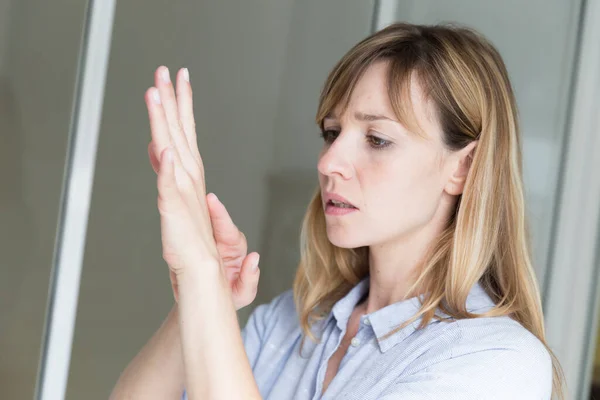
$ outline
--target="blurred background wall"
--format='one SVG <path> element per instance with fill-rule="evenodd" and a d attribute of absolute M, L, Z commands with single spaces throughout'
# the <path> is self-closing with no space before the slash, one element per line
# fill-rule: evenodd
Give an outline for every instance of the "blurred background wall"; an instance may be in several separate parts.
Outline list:
<path fill-rule="evenodd" d="M 551 251 L 553 223 L 569 107 L 581 2 L 573 0 L 491 1 L 385 1 L 343 0 L 278 0 L 234 1 L 180 0 L 168 3 L 154 0 L 118 2 L 109 63 L 67 396 L 71 399 L 106 399 L 122 370 L 161 323 L 173 303 L 167 270 L 161 255 L 155 176 L 146 157 L 150 134 L 143 94 L 153 83 L 153 72 L 161 63 L 170 67 L 172 77 L 179 68 L 188 66 L 194 91 L 198 141 L 206 169 L 207 189 L 217 194 L 249 241 L 249 251 L 261 252 L 261 279 L 257 301 L 238 312 L 241 326 L 255 307 L 290 287 L 298 264 L 299 224 L 317 183 L 316 164 L 321 142 L 314 120 L 319 92 L 330 69 L 348 49 L 368 34 L 384 10 L 383 20 L 428 23 L 457 20 L 479 29 L 497 45 L 506 62 L 517 95 L 523 131 L 526 186 L 533 232 L 536 271 L 542 288 Z M 0 270 L 0 398 L 28 399 L 33 396 L 48 290 L 78 60 L 86 11 L 85 1 L 0 0 L 0 183 L 0 250 L 5 262 Z"/>
<path fill-rule="evenodd" d="M 61 190 L 77 64 L 86 4 L 80 1 L 59 0 L 52 2 L 37 0 L 0 0 L 0 183 L 0 252 L 4 260 L 0 272 L 0 398 L 28 399 L 33 397 L 41 342 Z"/>
<path fill-rule="evenodd" d="M 2 0 L 0 3 L 0 76 L 4 76 L 5 71 L 6 51 L 8 43 L 10 22 L 11 0 Z"/>

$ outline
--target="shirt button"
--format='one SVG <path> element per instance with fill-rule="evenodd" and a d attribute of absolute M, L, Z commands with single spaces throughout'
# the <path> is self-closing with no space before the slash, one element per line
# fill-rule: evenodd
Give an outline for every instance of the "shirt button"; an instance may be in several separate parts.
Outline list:
<path fill-rule="evenodd" d="M 369 325 L 371 324 L 369 318 L 367 317 L 365 317 L 364 322 L 365 325 Z"/>
<path fill-rule="evenodd" d="M 356 337 L 354 337 L 351 341 L 351 345 L 354 347 L 356 347 L 360 345 L 360 340 Z"/>

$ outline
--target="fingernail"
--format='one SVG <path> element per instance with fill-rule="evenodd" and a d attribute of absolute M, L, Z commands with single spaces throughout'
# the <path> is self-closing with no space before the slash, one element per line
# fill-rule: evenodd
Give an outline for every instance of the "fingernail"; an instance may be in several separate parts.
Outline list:
<path fill-rule="evenodd" d="M 161 73 L 161 76 L 163 80 L 165 83 L 169 83 L 170 82 L 170 78 L 169 69 L 166 67 L 164 67 Z"/>
<path fill-rule="evenodd" d="M 153 101 L 157 104 L 161 104 L 161 101 L 159 92 L 157 88 L 154 88 L 152 95 Z"/>
<path fill-rule="evenodd" d="M 254 272 L 258 269 L 258 265 L 260 257 L 260 255 L 259 255 L 256 260 L 254 264 L 252 266 L 252 271 Z"/>
<path fill-rule="evenodd" d="M 183 76 L 186 81 L 189 82 L 189 72 L 187 68 L 184 68 L 183 72 Z"/>

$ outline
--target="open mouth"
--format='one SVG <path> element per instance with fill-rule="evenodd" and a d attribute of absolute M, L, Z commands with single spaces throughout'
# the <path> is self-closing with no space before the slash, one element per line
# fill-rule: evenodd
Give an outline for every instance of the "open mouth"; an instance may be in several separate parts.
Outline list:
<path fill-rule="evenodd" d="M 336 201 L 334 200 L 329 200 L 327 203 L 328 208 L 329 206 L 342 209 L 357 209 L 357 208 L 350 204 L 345 203 Z"/>

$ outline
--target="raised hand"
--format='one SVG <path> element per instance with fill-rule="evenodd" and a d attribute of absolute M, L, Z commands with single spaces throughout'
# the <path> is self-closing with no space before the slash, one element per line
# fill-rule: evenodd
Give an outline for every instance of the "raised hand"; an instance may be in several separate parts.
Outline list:
<path fill-rule="evenodd" d="M 152 137 L 148 150 L 151 165 L 158 176 L 159 199 L 158 206 L 161 217 L 161 233 L 163 245 L 163 257 L 169 266 L 174 295 L 178 302 L 178 276 L 194 266 L 187 265 L 194 260 L 217 257 L 229 282 L 235 308 L 239 309 L 251 303 L 255 299 L 260 271 L 251 267 L 258 264 L 259 253 L 247 254 L 247 240 L 232 221 L 224 205 L 213 194 L 205 195 L 204 168 L 197 144 L 192 99 L 192 91 L 187 70 L 182 68 L 177 75 L 177 96 L 166 67 L 159 67 L 155 74 L 155 87 L 148 89 L 145 97 L 148 108 Z M 174 158 L 169 162 L 169 153 Z"/>

